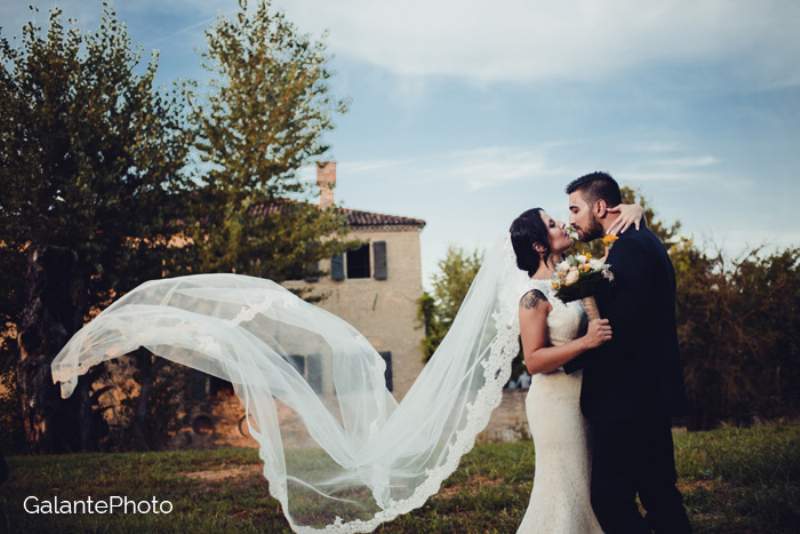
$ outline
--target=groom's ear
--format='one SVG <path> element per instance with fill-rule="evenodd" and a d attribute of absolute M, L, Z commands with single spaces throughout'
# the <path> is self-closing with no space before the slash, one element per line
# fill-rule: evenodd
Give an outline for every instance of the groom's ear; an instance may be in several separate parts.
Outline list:
<path fill-rule="evenodd" d="M 593 206 L 593 213 L 596 218 L 601 219 L 605 218 L 608 212 L 608 206 L 607 202 L 603 199 L 597 199 Z"/>

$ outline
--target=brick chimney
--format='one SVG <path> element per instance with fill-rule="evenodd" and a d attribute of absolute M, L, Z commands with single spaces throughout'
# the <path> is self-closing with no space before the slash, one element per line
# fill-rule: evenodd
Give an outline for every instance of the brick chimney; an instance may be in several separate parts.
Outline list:
<path fill-rule="evenodd" d="M 322 161 L 317 163 L 317 183 L 320 189 L 320 198 L 319 202 L 320 208 L 328 208 L 334 204 L 334 196 L 333 192 L 336 182 L 336 161 Z"/>

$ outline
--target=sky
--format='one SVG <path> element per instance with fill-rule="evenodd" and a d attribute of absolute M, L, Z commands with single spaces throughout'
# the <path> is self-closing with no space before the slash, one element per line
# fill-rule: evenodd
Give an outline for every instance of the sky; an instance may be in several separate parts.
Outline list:
<path fill-rule="evenodd" d="M 349 101 L 349 112 L 335 117 L 336 129 L 325 135 L 332 148 L 326 158 L 338 161 L 336 199 L 346 207 L 421 218 L 428 222 L 421 235 L 423 270 L 426 286 L 450 244 L 468 249 L 487 248 L 522 211 L 539 205 L 559 219 L 567 218 L 566 183 L 594 169 L 609 171 L 619 182 L 642 192 L 665 222 L 681 220 L 684 233 L 703 246 L 736 256 L 749 246 L 800 246 L 800 222 L 795 205 L 800 195 L 800 34 L 800 1 L 643 1 L 628 0 L 545 2 L 526 0 L 469 1 L 283 0 L 272 3 L 303 31 L 325 42 L 331 55 L 332 93 Z M 228 16 L 238 8 L 235 0 L 117 0 L 114 4 L 133 40 L 149 55 L 154 48 L 160 52 L 158 81 L 166 87 L 176 79 L 208 80 L 199 55 L 205 47 L 204 31 L 220 16 Z M 92 0 L 2 1 L 0 11 L 3 36 L 15 35 L 31 17 L 46 25 L 48 9 L 57 4 L 86 31 L 96 28 L 101 4 Z M 27 8 L 28 3 L 40 8 L 38 15 Z M 313 177 L 312 167 L 301 172 Z"/>

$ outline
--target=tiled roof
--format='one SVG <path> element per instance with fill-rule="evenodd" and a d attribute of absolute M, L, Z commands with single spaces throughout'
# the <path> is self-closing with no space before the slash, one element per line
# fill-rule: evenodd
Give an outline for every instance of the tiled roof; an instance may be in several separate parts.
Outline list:
<path fill-rule="evenodd" d="M 388 226 L 414 226 L 423 227 L 427 224 L 424 220 L 414 218 L 346 208 L 339 208 L 347 217 L 348 224 L 353 227 Z M 276 213 L 281 207 L 277 204 L 271 204 L 263 203 L 255 205 L 251 209 L 251 213 L 256 216 L 263 216 L 267 213 Z"/>
<path fill-rule="evenodd" d="M 389 215 L 380 213 L 344 208 L 342 208 L 347 217 L 348 222 L 350 226 L 415 226 L 424 227 L 426 224 L 425 220 L 401 216 Z"/>

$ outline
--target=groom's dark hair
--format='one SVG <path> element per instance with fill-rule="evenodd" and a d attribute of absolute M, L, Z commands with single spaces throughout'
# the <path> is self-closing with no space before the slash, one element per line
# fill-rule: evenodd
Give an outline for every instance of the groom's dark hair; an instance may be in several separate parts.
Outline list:
<path fill-rule="evenodd" d="M 565 193 L 570 194 L 576 191 L 580 191 L 588 203 L 592 204 L 601 199 L 605 201 L 608 206 L 612 207 L 621 204 L 622 200 L 619 186 L 615 179 L 608 173 L 598 171 L 579 177 L 567 185 Z"/>

